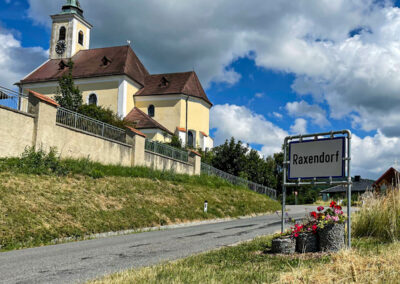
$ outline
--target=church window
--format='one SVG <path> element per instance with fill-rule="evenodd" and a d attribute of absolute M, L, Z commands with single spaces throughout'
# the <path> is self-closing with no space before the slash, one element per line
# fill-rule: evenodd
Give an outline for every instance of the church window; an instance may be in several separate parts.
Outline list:
<path fill-rule="evenodd" d="M 154 105 L 150 105 L 148 108 L 148 114 L 150 117 L 154 117 L 155 115 L 155 109 Z"/>
<path fill-rule="evenodd" d="M 66 29 L 65 27 L 61 27 L 59 31 L 59 41 L 67 39 L 66 38 Z"/>
<path fill-rule="evenodd" d="M 91 105 L 97 105 L 97 95 L 93 93 L 93 94 L 90 95 L 88 100 L 88 104 Z"/>
<path fill-rule="evenodd" d="M 83 45 L 84 39 L 84 35 L 82 31 L 79 31 L 78 39 L 78 43 L 82 45 Z"/>
<path fill-rule="evenodd" d="M 189 131 L 188 134 L 188 146 L 190 147 L 194 147 L 194 135 L 192 131 Z"/>

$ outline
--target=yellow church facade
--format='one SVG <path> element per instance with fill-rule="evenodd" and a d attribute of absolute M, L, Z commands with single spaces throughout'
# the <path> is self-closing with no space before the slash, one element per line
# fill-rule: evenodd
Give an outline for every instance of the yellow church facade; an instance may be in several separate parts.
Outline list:
<path fill-rule="evenodd" d="M 94 49 L 90 49 L 90 35 L 92 27 L 83 16 L 83 12 L 78 1 L 74 0 L 68 0 L 59 14 L 51 16 L 53 23 L 50 44 L 49 59 L 40 66 L 17 83 L 21 93 L 28 94 L 29 89 L 53 98 L 57 91 L 59 77 L 71 71 L 75 83 L 82 93 L 84 103 L 102 106 L 112 110 L 146 135 L 148 139 L 164 142 L 169 142 L 173 135 L 179 136 L 183 143 L 195 148 L 208 149 L 213 148 L 213 140 L 210 136 L 209 130 L 211 104 L 195 72 L 191 72 L 160 74 L 150 74 L 141 62 L 129 45 Z M 73 60 L 74 66 L 70 71 L 67 62 Z"/>

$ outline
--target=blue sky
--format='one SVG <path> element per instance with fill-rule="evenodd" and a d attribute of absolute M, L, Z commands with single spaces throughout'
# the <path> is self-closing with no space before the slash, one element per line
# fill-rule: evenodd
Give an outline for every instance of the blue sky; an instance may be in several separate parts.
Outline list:
<path fill-rule="evenodd" d="M 126 40 L 131 40 L 133 48 L 151 73 L 188 71 L 193 69 L 197 72 L 210 99 L 215 105 L 211 113 L 212 133 L 217 144 L 232 136 L 242 140 L 266 156 L 278 151 L 285 135 L 345 129 L 351 129 L 355 136 L 354 168 L 357 173 L 374 178 L 400 158 L 400 114 L 400 76 L 395 72 L 400 71 L 400 10 L 396 8 L 400 2 L 365 0 L 300 0 L 295 3 L 291 1 L 253 0 L 244 2 L 237 0 L 188 0 L 184 2 L 171 0 L 123 1 L 117 5 L 105 0 L 81 0 L 86 19 L 94 25 L 91 37 L 91 48 L 126 44 Z M 10 86 L 45 60 L 49 44 L 51 23 L 49 15 L 58 13 L 65 0 L 0 0 L 0 61 L 0 67 L 11 69 L 6 74 L 0 75 L 0 85 Z"/>

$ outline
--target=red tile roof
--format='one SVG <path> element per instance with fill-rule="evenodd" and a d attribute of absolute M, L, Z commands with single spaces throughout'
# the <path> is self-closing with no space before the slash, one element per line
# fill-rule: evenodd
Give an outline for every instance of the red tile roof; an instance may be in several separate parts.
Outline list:
<path fill-rule="evenodd" d="M 145 78 L 150 74 L 148 72 L 130 46 L 116 46 L 118 47 L 98 48 L 99 49 L 81 50 L 71 58 L 74 63 L 74 66 L 72 74 L 74 79 L 116 75 L 126 75 L 143 86 L 145 82 Z M 60 68 L 60 64 L 62 64 L 62 60 L 56 59 L 47 61 L 44 65 L 22 80 L 19 84 L 42 82 L 58 80 L 60 77 L 68 72 L 68 67 Z M 67 63 L 66 58 L 63 63 Z"/>
<path fill-rule="evenodd" d="M 29 94 L 30 94 L 42 101 L 43 101 L 56 107 L 59 107 L 59 104 L 50 98 L 46 96 L 31 90 L 28 90 Z"/>
<path fill-rule="evenodd" d="M 387 182 L 392 183 L 393 181 L 397 183 L 397 178 L 400 174 L 395 168 L 391 167 L 380 177 L 375 181 L 373 185 L 374 187 L 378 187 L 382 182 L 386 180 Z"/>
<path fill-rule="evenodd" d="M 131 123 L 134 124 L 135 128 L 138 129 L 159 129 L 166 132 L 171 135 L 173 135 L 174 134 L 165 127 L 152 118 L 142 111 L 136 107 L 131 110 L 131 111 L 125 118 L 126 121 Z"/>
<path fill-rule="evenodd" d="M 208 136 L 205 132 L 201 131 L 200 132 L 203 136 L 208 137 Z"/>
<path fill-rule="evenodd" d="M 192 150 L 189 150 L 196 155 L 201 157 L 201 154 L 196 151 Z"/>
<path fill-rule="evenodd" d="M 146 138 L 146 135 L 141 132 L 138 130 L 132 127 L 127 126 L 125 127 L 134 133 L 145 138 Z"/>
<path fill-rule="evenodd" d="M 206 102 L 212 106 L 212 104 L 208 98 L 195 72 L 191 71 L 192 72 L 176 73 L 164 74 L 150 75 L 145 78 L 145 82 L 144 87 L 134 96 L 148 96 L 159 95 L 178 94 L 182 94 L 202 99 Z"/>
<path fill-rule="evenodd" d="M 177 130 L 181 132 L 186 132 L 186 129 L 185 128 L 177 127 Z"/>

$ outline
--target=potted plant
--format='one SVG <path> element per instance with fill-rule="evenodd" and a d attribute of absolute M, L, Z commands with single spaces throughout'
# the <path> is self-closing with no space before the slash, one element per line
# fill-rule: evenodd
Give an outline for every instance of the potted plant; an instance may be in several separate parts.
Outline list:
<path fill-rule="evenodd" d="M 344 248 L 345 242 L 345 224 L 346 218 L 342 210 L 342 207 L 336 204 L 336 202 L 332 201 L 329 208 L 324 211 L 324 207 L 318 207 L 318 212 L 311 212 L 312 217 L 317 221 L 318 225 L 318 229 L 319 247 L 320 251 L 327 252 L 336 252 Z"/>
<path fill-rule="evenodd" d="M 280 234 L 273 239 L 272 240 L 272 244 L 271 249 L 272 253 L 281 254 L 291 254 L 295 253 L 296 246 L 296 242 L 292 235 L 292 230 L 289 230 L 284 233 Z"/>
<path fill-rule="evenodd" d="M 304 225 L 301 231 L 297 234 L 296 241 L 296 251 L 300 253 L 306 253 L 317 252 L 319 248 L 318 243 L 317 233 L 318 227 L 316 220 L 312 220 Z"/>

